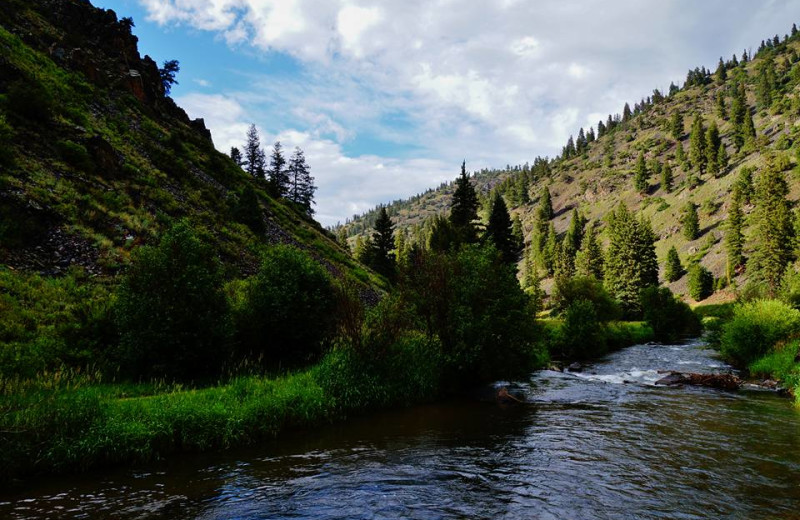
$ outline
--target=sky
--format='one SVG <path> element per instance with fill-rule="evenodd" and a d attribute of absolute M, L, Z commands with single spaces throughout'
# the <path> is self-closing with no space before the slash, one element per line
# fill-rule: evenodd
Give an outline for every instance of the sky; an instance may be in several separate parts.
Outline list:
<path fill-rule="evenodd" d="M 133 18 L 141 52 L 160 62 L 177 58 L 181 67 L 171 96 L 193 117 L 203 117 L 220 152 L 243 146 L 248 125 L 256 124 L 267 152 L 278 139 L 289 153 L 297 146 L 303 149 L 317 183 L 316 218 L 327 227 L 383 203 L 413 195 L 457 176 L 463 159 L 471 170 L 532 162 L 536 156 L 557 156 L 568 137 L 646 96 L 655 88 L 666 91 L 671 81 L 681 85 L 688 69 L 700 66 L 715 69 L 719 57 L 757 48 L 762 38 L 789 32 L 793 21 L 800 23 L 800 2 L 789 0 L 535 0 L 394 0 L 367 2 L 347 0 L 93 0 L 93 4 Z"/>

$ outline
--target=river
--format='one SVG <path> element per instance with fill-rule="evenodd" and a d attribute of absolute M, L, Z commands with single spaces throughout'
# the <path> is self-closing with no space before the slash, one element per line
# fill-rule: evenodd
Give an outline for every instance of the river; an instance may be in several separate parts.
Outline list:
<path fill-rule="evenodd" d="M 543 519 L 654 518 L 686 519 L 703 518 L 800 518 L 800 412 L 789 399 L 758 391 L 724 392 L 705 388 L 653 386 L 661 370 L 708 372 L 729 370 L 700 341 L 679 345 L 637 345 L 610 355 L 579 374 L 539 371 L 521 384 L 531 404 L 509 407 L 471 401 L 447 402 L 357 418 L 316 431 L 290 435 L 258 448 L 179 458 L 143 468 L 119 470 L 37 482 L 15 496 L 0 496 L 0 518 L 237 519 L 306 518 L 310 519 L 379 518 L 539 518 Z"/>

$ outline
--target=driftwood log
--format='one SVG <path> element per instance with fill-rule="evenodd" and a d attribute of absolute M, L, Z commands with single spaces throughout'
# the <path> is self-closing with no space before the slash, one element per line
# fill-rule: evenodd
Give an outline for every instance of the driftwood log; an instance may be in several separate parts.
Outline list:
<path fill-rule="evenodd" d="M 740 378 L 732 374 L 707 374 L 687 373 L 671 371 L 655 383 L 657 385 L 671 386 L 680 385 L 689 385 L 702 386 L 726 390 L 736 390 L 740 388 L 743 382 Z"/>

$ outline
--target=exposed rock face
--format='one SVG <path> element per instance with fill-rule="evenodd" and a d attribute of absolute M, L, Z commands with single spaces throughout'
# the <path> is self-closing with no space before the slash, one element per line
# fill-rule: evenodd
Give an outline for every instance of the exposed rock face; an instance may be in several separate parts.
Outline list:
<path fill-rule="evenodd" d="M 671 372 L 654 384 L 658 385 L 671 386 L 687 384 L 688 385 L 703 386 L 725 390 L 736 390 L 740 388 L 742 384 L 742 380 L 733 374 L 703 374 L 675 372 Z"/>

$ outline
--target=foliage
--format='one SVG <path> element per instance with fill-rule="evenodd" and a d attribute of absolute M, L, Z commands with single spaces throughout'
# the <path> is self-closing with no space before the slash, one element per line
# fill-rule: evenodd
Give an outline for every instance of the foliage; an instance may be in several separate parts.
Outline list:
<path fill-rule="evenodd" d="M 723 325 L 720 348 L 722 355 L 741 366 L 745 366 L 768 353 L 771 347 L 781 341 L 785 341 L 800 331 L 800 312 L 784 303 L 774 300 L 758 300 L 750 302 L 738 304 L 734 310 L 732 318 Z"/>
<path fill-rule="evenodd" d="M 558 279 L 551 299 L 553 311 L 557 313 L 565 313 L 573 303 L 582 300 L 592 303 L 596 319 L 600 321 L 610 321 L 619 319 L 621 315 L 621 310 L 619 306 L 608 293 L 603 286 L 602 282 L 593 277 L 575 277 Z"/>
<path fill-rule="evenodd" d="M 251 359 L 261 359 L 271 366 L 305 363 L 318 357 L 322 351 L 323 341 L 331 336 L 334 324 L 333 320 L 334 290 L 327 271 L 305 253 L 291 246 L 277 245 L 267 249 L 258 273 L 244 284 L 240 300 L 233 305 L 240 353 Z"/>
<path fill-rule="evenodd" d="M 222 362 L 226 359 L 226 345 L 230 333 L 228 308 L 223 292 L 220 266 L 211 248 L 201 240 L 186 221 L 180 221 L 165 234 L 158 245 L 141 247 L 135 251 L 133 262 L 117 291 L 116 319 L 121 335 L 121 341 L 116 357 L 122 370 L 131 377 L 165 377 L 187 380 L 216 375 Z"/>
<path fill-rule="evenodd" d="M 604 354 L 607 349 L 602 325 L 598 318 L 595 306 L 591 301 L 580 299 L 574 301 L 567 307 L 558 340 L 558 354 L 567 359 L 585 359 Z"/>
<path fill-rule="evenodd" d="M 677 250 L 673 245 L 668 252 L 665 264 L 664 274 L 665 278 L 668 282 L 672 282 L 676 281 L 682 277 L 684 273 Z"/>
<path fill-rule="evenodd" d="M 503 260 L 509 264 L 515 264 L 519 252 L 512 233 L 512 223 L 505 202 L 498 192 L 492 204 L 492 207 L 485 233 L 485 237 L 491 241 L 497 250 L 501 253 Z"/>
<path fill-rule="evenodd" d="M 698 238 L 700 232 L 699 223 L 699 219 L 697 211 L 697 207 L 692 201 L 687 201 L 682 210 L 680 220 L 684 237 L 688 240 L 694 240 Z"/>
<path fill-rule="evenodd" d="M 378 218 L 375 223 L 374 230 L 372 237 L 372 251 L 370 255 L 368 265 L 372 267 L 377 272 L 392 279 L 396 267 L 394 255 L 392 251 L 394 248 L 394 225 L 385 208 L 382 208 Z"/>
<path fill-rule="evenodd" d="M 469 243 L 475 242 L 477 236 L 474 223 L 477 219 L 478 200 L 473 186 L 465 169 L 465 162 L 463 162 L 461 168 L 461 173 L 456 182 L 456 187 L 452 198 L 450 215 L 449 219 L 456 233 L 462 242 Z"/>
<path fill-rule="evenodd" d="M 695 315 L 687 304 L 677 299 L 667 287 L 649 287 L 642 291 L 641 298 L 644 320 L 650 325 L 657 341 L 668 343 L 678 340 L 681 336 L 698 334 L 701 329 L 699 318 Z"/>
<path fill-rule="evenodd" d="M 756 196 L 757 216 L 757 235 L 758 245 L 752 258 L 756 270 L 759 276 L 768 286 L 773 296 L 777 290 L 788 263 L 792 257 L 792 242 L 794 234 L 791 212 L 787 198 L 788 192 L 788 187 L 782 172 L 772 164 L 762 171 L 757 185 Z"/>
<path fill-rule="evenodd" d="M 29 80 L 21 79 L 14 82 L 8 87 L 8 91 L 6 95 L 6 103 L 8 108 L 13 114 L 26 120 L 32 123 L 44 123 L 51 119 L 55 110 L 54 100 L 52 96 L 41 82 L 33 79 Z"/>
<path fill-rule="evenodd" d="M 180 68 L 178 60 L 168 60 L 163 62 L 163 67 L 159 69 L 159 73 L 164 91 L 166 95 L 170 94 L 172 85 L 178 83 L 175 77 L 180 70 Z"/>
<path fill-rule="evenodd" d="M 690 267 L 689 271 L 688 286 L 689 295 L 696 301 L 700 301 L 706 299 L 713 293 L 714 281 L 713 274 L 706 268 L 698 263 Z"/>

